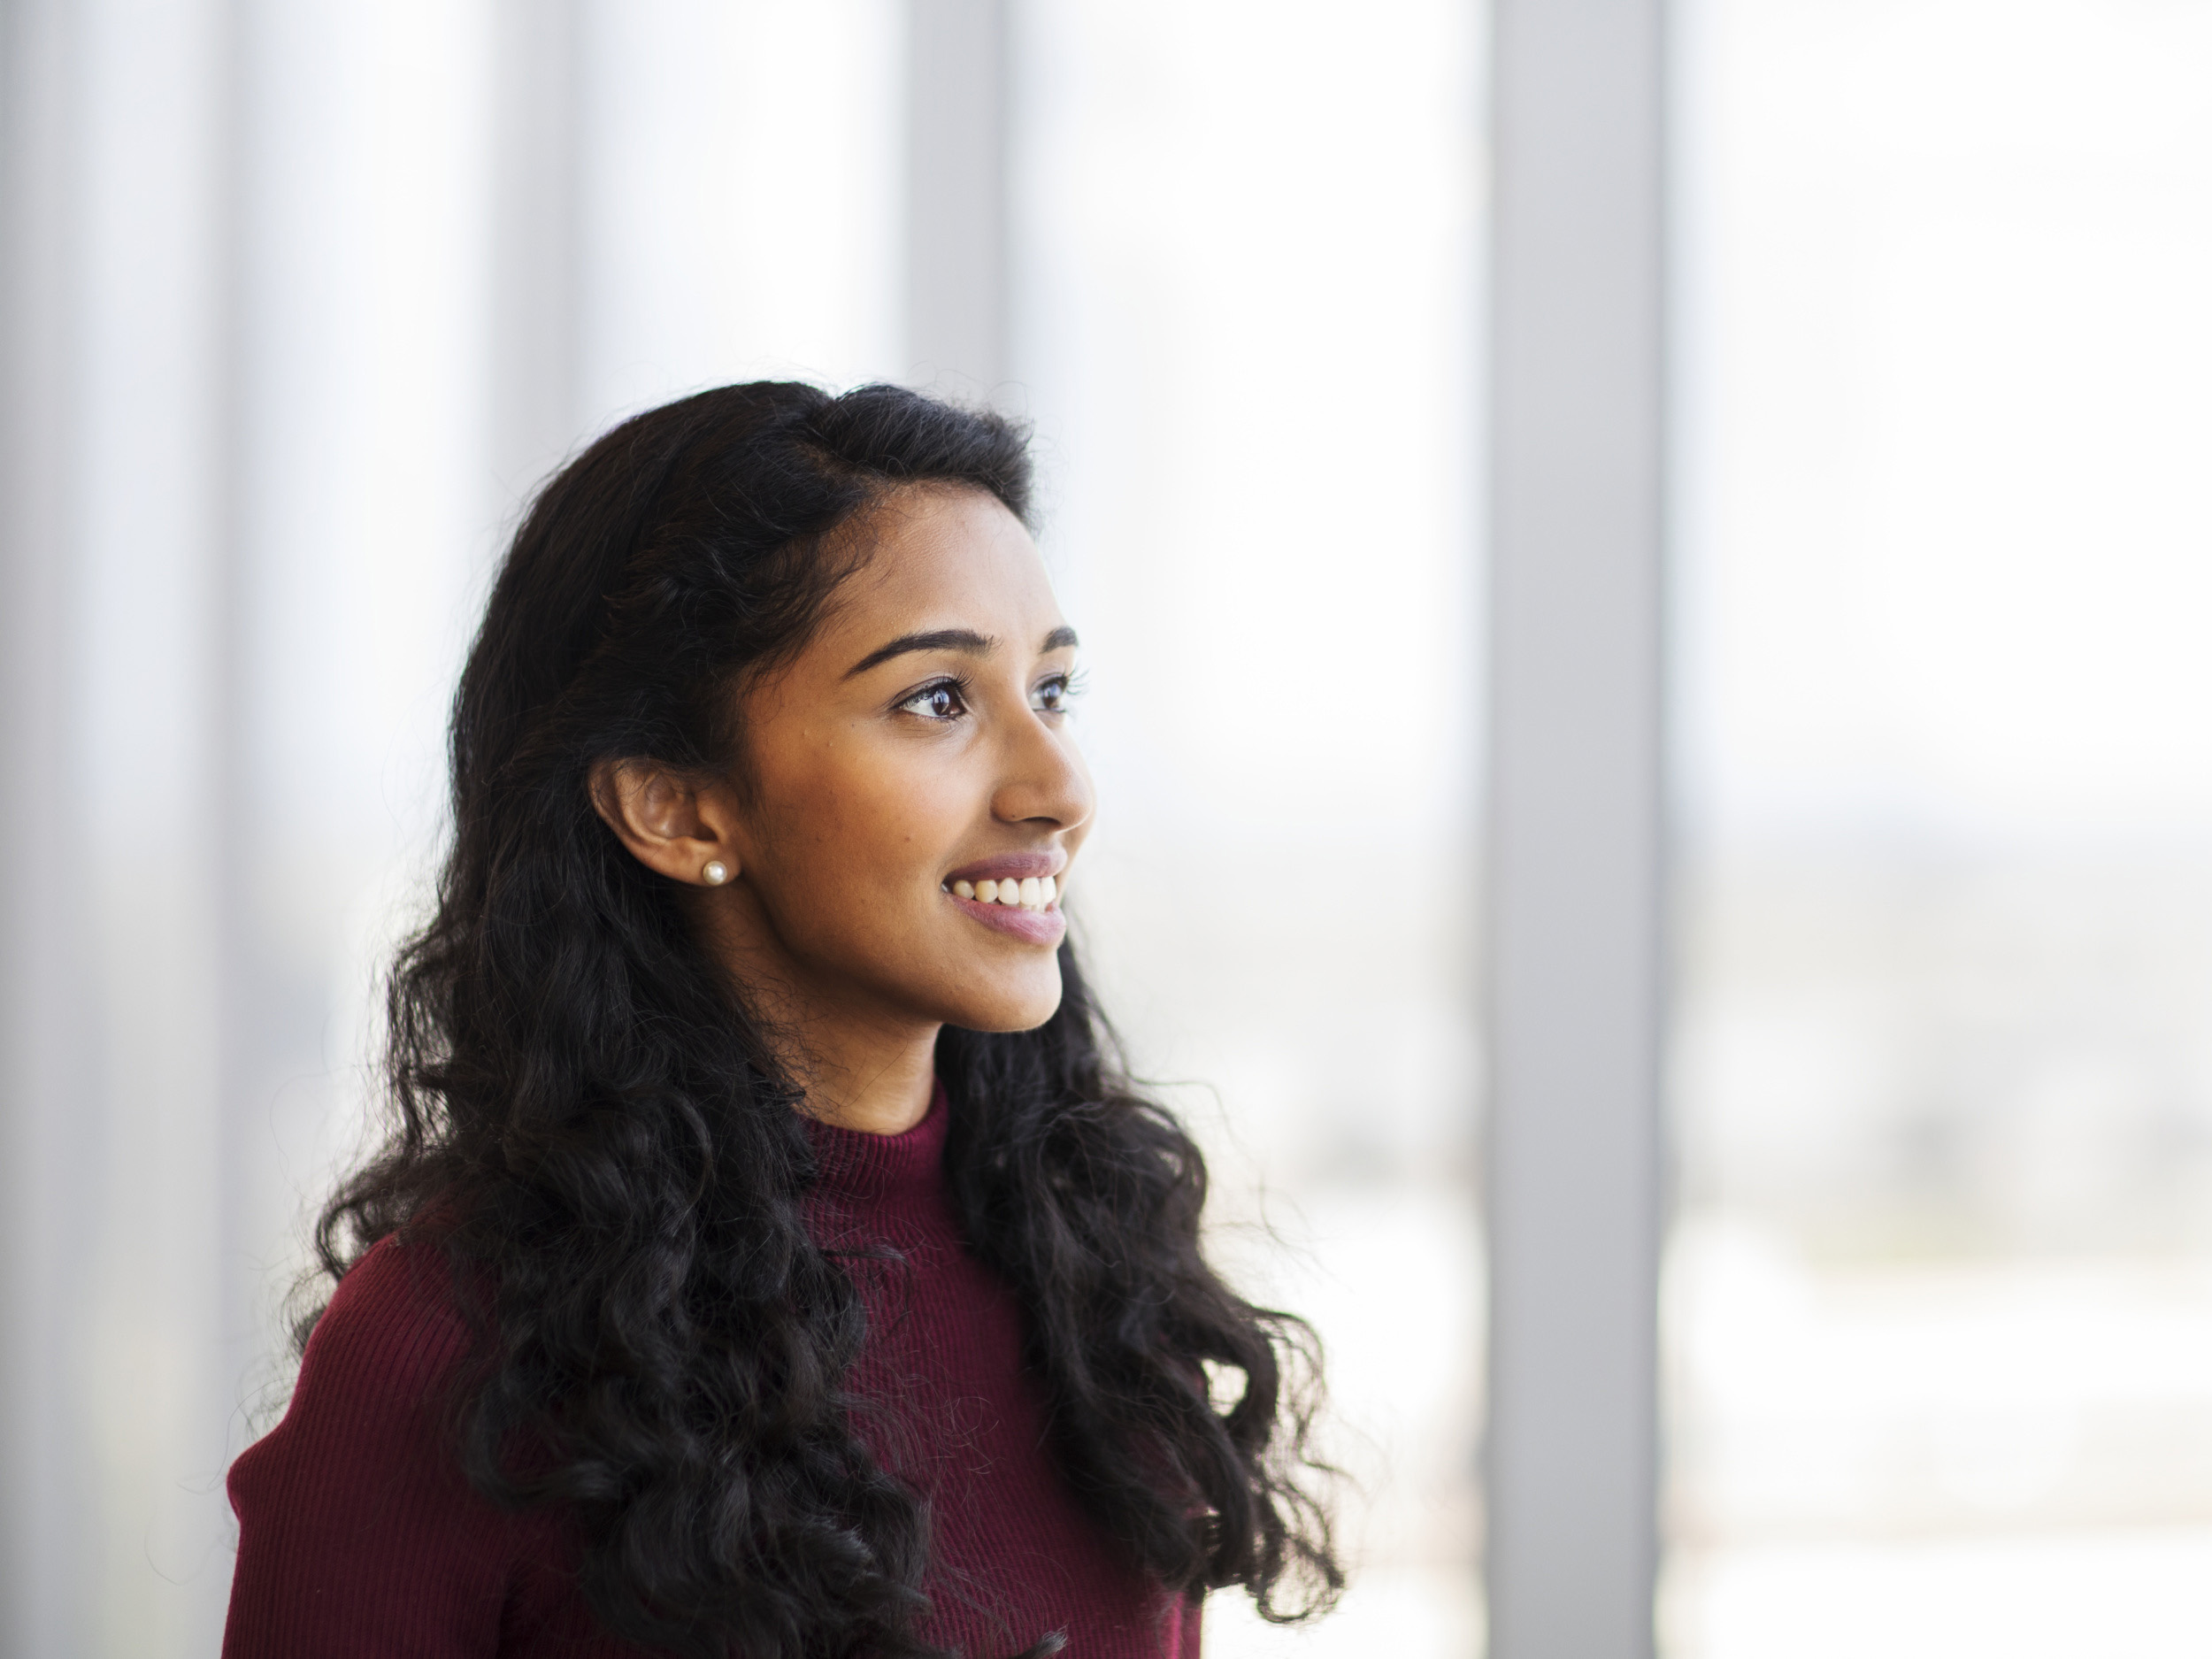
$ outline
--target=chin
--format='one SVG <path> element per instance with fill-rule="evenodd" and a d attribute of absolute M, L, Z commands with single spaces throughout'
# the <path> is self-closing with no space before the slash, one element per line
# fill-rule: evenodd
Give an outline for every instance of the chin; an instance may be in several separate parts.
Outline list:
<path fill-rule="evenodd" d="M 945 1022 L 972 1031 L 1008 1033 L 1033 1030 L 1046 1023 L 1058 1009 L 1062 999 L 1062 987 L 1056 960 L 1037 983 L 1005 986 L 1001 995 L 975 999 L 966 1003 Z"/>

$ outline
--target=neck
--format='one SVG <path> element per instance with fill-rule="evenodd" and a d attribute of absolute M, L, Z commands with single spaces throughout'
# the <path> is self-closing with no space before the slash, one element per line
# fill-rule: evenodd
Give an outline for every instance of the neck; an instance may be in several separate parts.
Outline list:
<path fill-rule="evenodd" d="M 873 1134 L 895 1135 L 912 1128 L 926 1115 L 934 1089 L 933 1060 L 937 1027 L 899 1042 L 851 1032 L 811 1032 L 802 1071 L 807 1085 L 807 1108 L 813 1116 L 835 1126 Z"/>

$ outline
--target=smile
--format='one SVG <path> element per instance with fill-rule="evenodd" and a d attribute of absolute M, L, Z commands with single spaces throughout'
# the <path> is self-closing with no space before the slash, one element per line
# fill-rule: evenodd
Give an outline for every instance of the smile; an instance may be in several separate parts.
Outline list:
<path fill-rule="evenodd" d="M 1063 850 L 1053 849 L 1002 855 L 948 872 L 940 887 L 950 903 L 978 923 L 1026 945 L 1055 949 L 1066 932 L 1067 921 L 1059 906 L 1064 895 L 1067 857 Z"/>
<path fill-rule="evenodd" d="M 1056 907 L 1059 888 L 1053 875 L 996 880 L 987 879 L 973 883 L 964 879 L 949 882 L 945 888 L 959 899 L 1035 911 L 1049 910 Z"/>

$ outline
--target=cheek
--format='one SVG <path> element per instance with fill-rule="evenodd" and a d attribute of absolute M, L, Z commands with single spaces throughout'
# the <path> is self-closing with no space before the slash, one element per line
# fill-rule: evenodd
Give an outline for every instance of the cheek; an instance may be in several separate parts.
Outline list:
<path fill-rule="evenodd" d="M 954 853 L 967 819 L 956 778 L 926 757 L 860 744 L 826 745 L 813 757 L 816 764 L 774 780 L 775 824 L 767 872 L 819 916 L 860 905 L 869 907 L 878 926 L 895 925 L 883 907 L 902 908 L 929 896 Z"/>

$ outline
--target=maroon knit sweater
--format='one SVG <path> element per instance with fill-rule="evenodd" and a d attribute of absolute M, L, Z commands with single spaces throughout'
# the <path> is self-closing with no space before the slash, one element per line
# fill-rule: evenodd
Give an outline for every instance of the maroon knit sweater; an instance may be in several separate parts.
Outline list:
<path fill-rule="evenodd" d="M 224 1659 L 484 1659 L 559 1655 L 565 1659 L 611 1659 L 637 1652 L 601 1632 L 574 1585 L 575 1542 L 557 1514 L 500 1512 L 469 1488 L 439 1427 L 442 1389 L 467 1340 L 443 1291 L 442 1259 L 387 1239 L 345 1277 L 308 1345 L 291 1405 L 280 1425 L 236 1461 L 228 1481 L 241 1536 Z M 918 1126 L 888 1138 L 814 1125 L 824 1174 L 807 1206 L 810 1229 L 829 1248 L 887 1241 L 907 1264 L 854 1264 L 871 1330 L 851 1385 L 869 1407 L 856 1425 L 879 1462 L 930 1497 L 933 1517 L 932 1610 L 921 1634 L 979 1659 L 1017 1652 L 1053 1630 L 1067 1632 L 1069 1659 L 1196 1659 L 1199 1614 L 1129 1568 L 1079 1508 L 1044 1450 L 1044 1401 L 1022 1363 L 1020 1310 L 1010 1290 L 964 1248 L 941 1171 L 948 1114 L 941 1088 Z"/>

